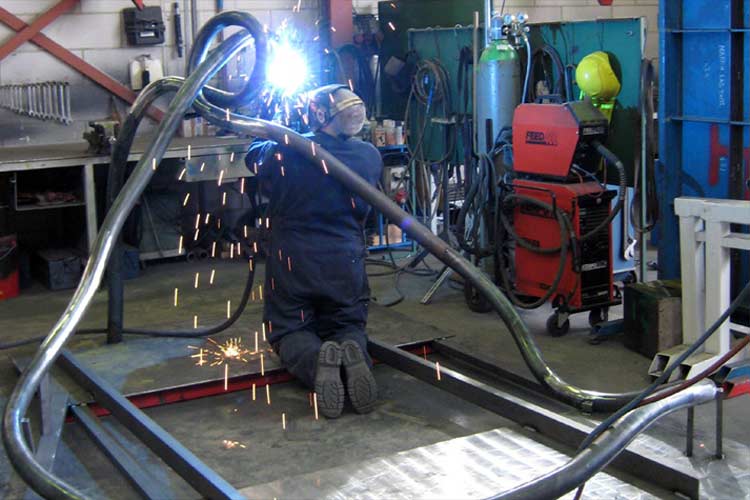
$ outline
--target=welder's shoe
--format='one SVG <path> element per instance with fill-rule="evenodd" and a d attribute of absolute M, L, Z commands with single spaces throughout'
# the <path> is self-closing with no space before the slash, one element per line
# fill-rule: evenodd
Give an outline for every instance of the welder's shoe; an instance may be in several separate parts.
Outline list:
<path fill-rule="evenodd" d="M 342 412 L 345 400 L 345 391 L 341 376 L 342 351 L 337 343 L 329 341 L 323 343 L 320 349 L 317 362 L 317 367 L 315 379 L 315 391 L 319 410 L 321 414 L 328 418 L 338 418 Z"/>
<path fill-rule="evenodd" d="M 371 412 L 374 409 L 377 398 L 377 384 L 369 366 L 366 361 L 363 353 L 358 343 L 352 340 L 348 340 L 341 343 L 341 350 L 343 354 L 343 365 L 345 370 L 346 386 L 349 398 L 355 411 L 362 414 Z"/>

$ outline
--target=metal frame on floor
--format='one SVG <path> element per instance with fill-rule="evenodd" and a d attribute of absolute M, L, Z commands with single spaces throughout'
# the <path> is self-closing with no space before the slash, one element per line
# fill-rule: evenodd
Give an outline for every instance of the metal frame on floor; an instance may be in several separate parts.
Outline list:
<path fill-rule="evenodd" d="M 64 351 L 56 363 L 76 382 L 93 395 L 95 403 L 68 406 L 72 398 L 53 378 L 43 385 L 44 400 L 54 399 L 55 403 L 42 410 L 43 422 L 47 423 L 47 415 L 58 415 L 57 420 L 44 428 L 57 426 L 57 432 L 44 433 L 38 448 L 57 449 L 65 413 L 59 408 L 70 409 L 71 416 L 77 420 L 94 442 L 123 474 L 142 497 L 149 499 L 158 498 L 163 486 L 113 437 L 111 429 L 105 429 L 96 417 L 110 414 L 169 466 L 199 493 L 210 498 L 243 498 L 240 493 L 149 417 L 140 409 L 225 393 L 217 388 L 223 381 L 203 381 L 191 386 L 172 388 L 126 397 L 109 383 L 78 360 L 68 351 Z M 370 339 L 369 350 L 375 359 L 407 374 L 552 439 L 565 446 L 576 447 L 591 430 L 588 426 L 448 368 L 440 367 L 440 379 L 436 377 L 436 364 L 425 359 L 428 353 L 439 352 L 451 356 L 432 340 L 396 346 Z M 690 498 L 699 498 L 699 479 L 688 470 L 675 464 L 665 464 L 635 444 L 624 450 L 613 462 L 614 467 L 631 473 L 661 488 L 678 492 Z M 272 384 L 287 382 L 292 378 L 285 370 L 275 369 L 262 376 L 258 374 L 243 375 L 232 380 L 229 391 L 245 390 L 259 380 Z M 52 468 L 53 454 L 43 465 Z"/>

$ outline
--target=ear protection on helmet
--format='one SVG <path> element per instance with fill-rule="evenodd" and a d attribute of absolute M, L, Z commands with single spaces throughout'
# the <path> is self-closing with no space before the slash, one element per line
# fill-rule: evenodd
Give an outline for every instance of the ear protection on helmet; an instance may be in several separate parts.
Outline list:
<path fill-rule="evenodd" d="M 316 131 L 328 125 L 335 116 L 342 111 L 354 105 L 362 103 L 361 99 L 357 98 L 348 99 L 341 101 L 337 101 L 334 96 L 337 91 L 342 89 L 349 90 L 348 85 L 332 84 L 319 88 L 313 92 L 308 107 L 308 118 L 312 129 Z"/>

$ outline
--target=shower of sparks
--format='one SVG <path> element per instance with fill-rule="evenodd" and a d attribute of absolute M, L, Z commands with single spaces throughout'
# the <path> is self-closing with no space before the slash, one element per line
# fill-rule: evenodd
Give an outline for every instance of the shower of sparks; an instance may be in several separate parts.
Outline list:
<path fill-rule="evenodd" d="M 253 242 L 253 251 L 256 255 L 258 253 L 257 242 Z"/>
<path fill-rule="evenodd" d="M 232 152 L 230 155 L 230 163 L 233 163 L 235 159 L 235 152 Z"/>
<path fill-rule="evenodd" d="M 282 413 L 282 429 L 285 430 L 286 430 L 286 417 L 285 413 Z"/>
<path fill-rule="evenodd" d="M 206 164 L 204 163 L 206 162 L 202 162 L 201 166 L 200 167 L 200 172 L 204 172 Z"/>
<path fill-rule="evenodd" d="M 354 209 L 356 209 L 356 204 L 354 198 L 351 198 L 351 202 L 353 210 Z"/>
<path fill-rule="evenodd" d="M 262 337 L 263 341 L 266 341 L 266 330 L 265 323 L 262 323 Z"/>
<path fill-rule="evenodd" d="M 261 376 L 264 376 L 265 374 L 264 361 L 264 355 L 262 352 L 260 355 L 260 362 L 261 372 Z"/>
<path fill-rule="evenodd" d="M 225 171 L 223 168 L 220 172 L 218 180 L 218 186 L 221 186 L 223 181 Z"/>
<path fill-rule="evenodd" d="M 211 257 L 214 258 L 215 258 L 216 254 L 216 250 L 217 242 L 213 242 L 212 244 Z"/>
<path fill-rule="evenodd" d="M 228 382 L 229 370 L 229 366 L 230 365 L 226 364 L 224 366 L 224 391 L 227 391 L 228 389 Z"/>
<path fill-rule="evenodd" d="M 267 404 L 270 405 L 272 405 L 271 404 L 270 385 L 268 383 L 266 386 L 266 396 Z"/>
<path fill-rule="evenodd" d="M 254 382 L 252 385 L 252 400 L 255 401 L 256 401 L 256 385 Z"/>
<path fill-rule="evenodd" d="M 330 27 L 330 28 L 332 32 L 336 32 L 336 28 L 333 26 Z"/>
<path fill-rule="evenodd" d="M 268 218 L 266 218 L 266 222 L 265 223 L 266 229 L 270 229 L 270 217 Z"/>
<path fill-rule="evenodd" d="M 190 197 L 190 193 L 187 193 L 184 199 L 183 203 L 183 207 L 187 206 Z"/>
<path fill-rule="evenodd" d="M 185 168 L 183 168 L 179 175 L 178 180 L 181 181 L 182 181 L 186 173 L 187 169 Z"/>
<path fill-rule="evenodd" d="M 225 191 L 222 196 L 222 205 L 225 206 L 226 204 L 227 197 L 227 193 Z"/>
<path fill-rule="evenodd" d="M 199 233 L 200 230 L 198 229 L 196 229 L 194 235 L 194 241 L 198 241 Z"/>
<path fill-rule="evenodd" d="M 178 302 L 179 290 L 180 289 L 176 288 L 174 290 L 174 307 L 178 307 Z"/>
<path fill-rule="evenodd" d="M 178 246 L 178 254 L 180 254 L 180 256 L 183 252 L 183 236 L 181 235 L 179 239 Z"/>
<path fill-rule="evenodd" d="M 193 328 L 196 329 L 198 328 L 198 316 L 196 315 L 194 315 Z"/>
<path fill-rule="evenodd" d="M 285 133 L 284 135 L 284 139 L 285 145 L 289 145 L 289 138 L 288 134 Z"/>
<path fill-rule="evenodd" d="M 272 322 L 270 319 L 268 322 L 268 331 L 270 335 L 272 332 Z M 265 341 L 265 338 L 264 339 Z"/>
<path fill-rule="evenodd" d="M 207 225 L 209 224 L 210 218 L 210 213 L 207 213 L 205 217 L 205 219 L 204 224 Z"/>
<path fill-rule="evenodd" d="M 192 158 L 192 146 L 189 144 L 187 147 L 187 160 L 191 160 Z"/>
<path fill-rule="evenodd" d="M 301 320 L 302 322 L 306 321 L 304 319 L 304 310 L 299 311 L 301 312 Z"/>
<path fill-rule="evenodd" d="M 263 289 L 262 285 L 259 285 L 259 297 L 262 301 L 263 297 Z"/>
<path fill-rule="evenodd" d="M 282 251 L 280 248 L 278 251 L 279 260 L 282 261 L 283 259 L 282 255 Z"/>
<path fill-rule="evenodd" d="M 245 190 L 245 178 L 243 177 L 240 182 L 240 194 L 244 194 Z"/>
<path fill-rule="evenodd" d="M 313 393 L 313 398 L 314 412 L 315 420 L 319 420 L 318 403 L 317 393 Z"/>
<path fill-rule="evenodd" d="M 231 121 L 231 117 L 229 108 L 226 108 L 226 121 Z"/>
<path fill-rule="evenodd" d="M 389 28 L 393 31 L 396 31 L 396 28 L 394 24 L 392 23 L 394 22 L 389 22 L 388 24 Z"/>
<path fill-rule="evenodd" d="M 243 233 L 245 238 L 248 238 L 248 229 L 247 225 L 244 225 L 243 228 Z"/>
<path fill-rule="evenodd" d="M 212 285 L 214 284 L 215 272 L 215 270 L 212 270 L 210 275 L 209 284 Z"/>
<path fill-rule="evenodd" d="M 256 353 L 259 351 L 258 336 L 258 331 L 255 331 L 254 334 L 254 351 L 252 352 Z"/>
<path fill-rule="evenodd" d="M 351 91 L 354 92 L 354 87 L 352 79 L 348 79 L 348 84 Z"/>
<path fill-rule="evenodd" d="M 194 280 L 194 288 L 196 288 L 196 290 L 199 286 L 200 273 L 198 272 L 196 272 Z"/>
<path fill-rule="evenodd" d="M 253 301 L 257 300 L 255 298 L 255 292 L 253 289 L 251 292 L 251 300 Z"/>
<path fill-rule="evenodd" d="M 246 447 L 247 446 L 243 444 L 238 441 L 226 440 L 226 439 L 222 441 L 223 446 L 227 449 L 233 449 L 238 447 L 241 448 L 245 449 Z"/>
<path fill-rule="evenodd" d="M 258 166 L 257 162 L 254 162 L 253 168 L 254 174 L 258 175 Z"/>
<path fill-rule="evenodd" d="M 152 170 L 156 171 L 157 165 L 156 158 L 153 158 L 152 161 Z"/>
<path fill-rule="evenodd" d="M 311 145 L 312 153 L 313 156 L 316 156 L 316 150 L 315 143 L 311 141 Z"/>
<path fill-rule="evenodd" d="M 197 215 L 196 213 L 195 229 L 198 229 L 200 225 L 200 223 L 201 217 L 199 212 Z"/>
<path fill-rule="evenodd" d="M 283 161 L 283 157 L 282 153 L 276 153 L 275 156 L 276 160 L 279 162 Z"/>
<path fill-rule="evenodd" d="M 291 272 L 292 270 L 292 266 L 291 257 L 287 257 L 288 270 Z"/>
<path fill-rule="evenodd" d="M 435 363 L 436 368 L 436 372 L 437 380 L 440 381 L 441 381 L 441 373 L 439 361 Z"/>
<path fill-rule="evenodd" d="M 191 355 L 191 358 L 193 358 L 197 359 L 196 364 L 198 366 L 202 366 L 208 363 L 207 362 L 206 358 L 205 360 L 206 352 L 203 348 L 200 348 L 198 353 Z"/>
<path fill-rule="evenodd" d="M 252 272 L 254 270 L 253 259 L 249 259 L 249 270 Z"/>
<path fill-rule="evenodd" d="M 228 300 L 227 303 L 227 319 L 231 318 L 231 300 Z"/>
<path fill-rule="evenodd" d="M 238 257 L 242 256 L 241 255 L 241 243 L 239 242 L 237 242 L 237 248 L 236 252 Z"/>
<path fill-rule="evenodd" d="M 329 173 L 325 160 L 322 160 L 322 166 L 324 171 L 327 176 Z"/>
<path fill-rule="evenodd" d="M 283 165 L 281 165 L 280 168 L 281 172 L 281 176 L 284 177 L 285 175 L 285 170 Z"/>
<path fill-rule="evenodd" d="M 220 229 L 221 229 L 221 218 L 217 218 L 217 228 Z M 224 199 L 226 199 L 226 193 L 224 193 Z"/>
<path fill-rule="evenodd" d="M 230 259 L 233 259 L 234 257 L 234 244 L 230 245 Z"/>

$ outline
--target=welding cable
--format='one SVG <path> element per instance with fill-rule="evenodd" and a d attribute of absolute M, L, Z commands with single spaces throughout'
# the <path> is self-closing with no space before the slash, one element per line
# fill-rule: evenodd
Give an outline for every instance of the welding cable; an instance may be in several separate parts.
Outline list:
<path fill-rule="evenodd" d="M 654 122 L 654 90 L 655 70 L 652 62 L 644 58 L 641 68 L 641 105 L 645 121 L 645 137 L 641 138 L 645 148 L 645 169 L 646 175 L 645 179 L 641 179 L 641 156 L 639 151 L 638 160 L 634 175 L 634 184 L 635 192 L 630 208 L 630 217 L 631 223 L 637 233 L 645 234 L 651 232 L 657 226 L 660 214 L 655 170 L 656 150 L 656 132 Z M 646 225 L 641 228 L 641 208 L 644 195 L 647 203 Z M 646 186 L 645 191 L 643 187 L 644 182 Z"/>
<path fill-rule="evenodd" d="M 123 323 L 124 284 L 121 267 L 122 249 L 119 243 L 113 251 L 107 275 L 109 293 L 108 298 L 109 319 L 108 329 L 116 328 L 123 334 L 155 337 L 198 338 L 214 335 L 231 327 L 243 314 L 252 292 L 254 280 L 254 270 L 249 268 L 245 286 L 238 305 L 230 317 L 215 326 L 186 330 L 160 330 L 120 327 Z M 179 90 L 184 80 L 172 77 L 154 82 L 142 91 L 142 96 L 138 106 L 133 108 L 125 120 L 113 148 L 107 184 L 106 198 L 108 212 L 124 184 L 129 153 L 139 127 L 150 105 L 161 96 Z M 97 330 L 87 330 L 79 333 L 92 334 Z"/>
<path fill-rule="evenodd" d="M 559 262 L 557 271 L 553 280 L 545 294 L 531 302 L 524 300 L 516 294 L 507 267 L 507 262 L 505 258 L 504 249 L 500 248 L 498 253 L 499 261 L 499 269 L 505 292 L 515 305 L 523 309 L 535 309 L 545 304 L 557 291 L 564 275 L 566 266 L 568 262 L 568 251 L 575 238 L 575 234 L 569 219 L 565 213 L 552 205 L 531 197 L 513 194 L 505 197 L 507 201 L 517 201 L 521 204 L 531 204 L 544 211 L 553 214 L 557 220 L 560 230 L 560 245 L 555 252 L 546 251 L 537 253 L 559 253 Z M 516 235 L 514 238 L 519 245 L 524 240 Z M 531 251 L 539 250 L 532 246 Z"/>
<path fill-rule="evenodd" d="M 22 421 L 41 383 L 88 309 L 102 281 L 109 257 L 128 215 L 153 176 L 152 162 L 160 163 L 184 116 L 202 89 L 227 62 L 252 44 L 254 38 L 244 33 L 237 33 L 227 38 L 216 50 L 209 53 L 197 69 L 188 76 L 171 102 L 163 120 L 159 125 L 152 142 L 148 145 L 131 176 L 103 221 L 102 226 L 92 246 L 91 254 L 77 289 L 67 307 L 21 375 L 8 400 L 3 417 L 2 434 L 6 452 L 13 467 L 25 482 L 41 496 L 54 499 L 87 498 L 80 490 L 46 470 L 36 459 L 24 437 Z"/>
<path fill-rule="evenodd" d="M 532 52 L 530 42 L 528 37 L 525 32 L 523 35 L 524 42 L 526 47 L 527 57 L 526 73 L 524 81 L 524 85 L 522 93 L 522 104 L 527 102 L 528 91 L 529 87 L 531 73 L 532 67 Z"/>
<path fill-rule="evenodd" d="M 548 83 L 548 89 L 554 94 L 559 96 L 563 102 L 567 102 L 573 98 L 568 94 L 566 80 L 566 72 L 560 56 L 557 50 L 552 46 L 548 44 L 544 44 L 543 46 L 533 51 L 532 59 L 532 72 L 540 64 L 545 77 L 545 82 Z M 554 72 L 553 78 L 548 78 L 545 63 L 545 55 L 551 61 Z M 536 102 L 537 97 L 535 85 L 530 85 L 528 91 L 530 95 L 527 100 L 529 102 Z"/>
<path fill-rule="evenodd" d="M 494 255 L 496 249 L 494 244 L 490 244 L 481 248 L 478 236 L 480 221 L 483 216 L 482 212 L 487 206 L 488 197 L 485 192 L 487 184 L 491 182 L 488 177 L 488 172 L 493 168 L 491 161 L 487 155 L 481 155 L 479 161 L 480 168 L 478 173 L 472 177 L 472 181 L 470 185 L 458 214 L 454 230 L 460 248 L 469 254 L 480 259 Z M 471 228 L 471 241 L 477 242 L 473 245 L 467 241 L 466 230 L 466 222 L 470 211 L 473 215 L 473 224 Z M 481 190 L 484 195 L 479 195 Z"/>
<path fill-rule="evenodd" d="M 617 201 L 615 207 L 611 209 L 609 215 L 598 225 L 587 233 L 580 236 L 580 241 L 586 241 L 610 225 L 613 220 L 623 209 L 627 192 L 627 178 L 624 165 L 619 158 L 599 141 L 594 141 L 593 145 L 597 151 L 607 162 L 612 164 L 617 170 L 619 179 Z"/>

